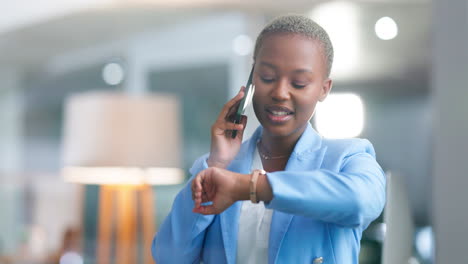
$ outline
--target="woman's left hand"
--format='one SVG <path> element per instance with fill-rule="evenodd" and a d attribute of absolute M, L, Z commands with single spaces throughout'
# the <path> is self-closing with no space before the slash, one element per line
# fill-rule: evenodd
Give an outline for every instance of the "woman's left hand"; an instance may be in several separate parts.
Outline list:
<path fill-rule="evenodd" d="M 245 198 L 246 191 L 248 196 L 248 190 L 245 190 L 245 186 L 248 186 L 249 176 L 214 167 L 211 167 L 200 172 L 193 180 L 191 185 L 192 193 L 192 198 L 195 202 L 195 206 L 193 212 L 206 215 L 211 214 L 217 214 L 221 213 L 228 208 L 235 202 L 239 200 L 244 200 Z M 202 203 L 206 203 L 208 202 L 213 202 L 209 205 L 202 205 Z"/>

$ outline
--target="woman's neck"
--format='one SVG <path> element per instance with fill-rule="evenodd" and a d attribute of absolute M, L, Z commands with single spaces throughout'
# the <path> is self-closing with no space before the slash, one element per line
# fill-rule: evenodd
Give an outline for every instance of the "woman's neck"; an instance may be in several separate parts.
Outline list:
<path fill-rule="evenodd" d="M 280 156 L 287 155 L 289 156 L 292 152 L 296 144 L 303 132 L 304 132 L 305 128 L 304 128 L 297 132 L 299 133 L 294 133 L 290 135 L 286 136 L 275 136 L 270 134 L 264 130 L 261 136 L 260 142 L 260 146 L 262 149 L 262 151 L 271 156 Z"/>

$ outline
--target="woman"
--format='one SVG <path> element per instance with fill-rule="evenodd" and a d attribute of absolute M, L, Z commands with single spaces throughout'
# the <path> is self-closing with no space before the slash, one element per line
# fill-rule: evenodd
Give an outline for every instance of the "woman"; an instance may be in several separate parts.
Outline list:
<path fill-rule="evenodd" d="M 385 176 L 375 159 L 373 147 L 367 140 L 357 139 L 328 140 L 322 138 L 314 131 L 309 122 L 314 112 L 317 102 L 325 99 L 331 89 L 332 81 L 329 77 L 333 59 L 333 49 L 327 33 L 313 21 L 303 16 L 290 15 L 277 18 L 265 27 L 258 37 L 254 53 L 254 69 L 253 82 L 256 87 L 253 102 L 255 113 L 261 125 L 249 140 L 242 144 L 242 138 L 247 119 L 243 118 L 241 124 L 231 123 L 231 117 L 244 94 L 243 88 L 224 107 L 211 129 L 211 151 L 197 160 L 190 171 L 193 176 L 185 188 L 177 195 L 170 213 L 162 225 L 153 243 L 153 255 L 157 263 L 274 263 L 332 263 L 339 264 L 358 263 L 361 233 L 382 212 L 385 201 Z M 231 130 L 239 130 L 235 139 L 231 138 Z"/>

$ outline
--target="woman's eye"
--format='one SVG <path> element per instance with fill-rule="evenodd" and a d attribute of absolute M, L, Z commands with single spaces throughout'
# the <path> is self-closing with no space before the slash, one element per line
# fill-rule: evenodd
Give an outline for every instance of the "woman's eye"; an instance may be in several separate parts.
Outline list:
<path fill-rule="evenodd" d="M 267 83 L 272 83 L 274 80 L 275 79 L 271 78 L 261 77 L 262 82 Z"/>
<path fill-rule="evenodd" d="M 294 88 L 301 89 L 307 86 L 306 84 L 292 83 L 292 85 Z"/>

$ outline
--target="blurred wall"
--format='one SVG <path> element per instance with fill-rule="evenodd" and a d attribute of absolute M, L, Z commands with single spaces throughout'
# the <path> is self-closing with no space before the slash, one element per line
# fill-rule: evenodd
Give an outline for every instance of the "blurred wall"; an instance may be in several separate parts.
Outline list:
<path fill-rule="evenodd" d="M 3 215 L 0 218 L 0 254 L 13 252 L 23 239 L 23 230 L 26 211 L 22 206 L 22 196 L 21 192 L 22 188 L 23 178 L 21 167 L 21 148 L 23 131 L 22 122 L 22 110 L 23 104 L 21 84 L 21 76 L 18 70 L 13 68 L 0 68 L 0 78 L 1 82 L 0 93 L 0 123 L 1 125 L 0 134 L 0 211 Z"/>
<path fill-rule="evenodd" d="M 441 0 L 434 0 L 434 27 L 433 52 L 434 62 L 432 79 L 434 115 L 434 142 L 435 146 L 433 156 L 433 212 L 432 217 L 436 238 L 436 263 L 466 263 L 468 246 L 467 240 L 468 230 L 466 223 L 468 216 L 468 165 L 467 156 L 468 142 L 467 138 L 468 130 L 468 1 L 464 0 L 445 1 Z"/>
<path fill-rule="evenodd" d="M 373 144 L 377 155 L 377 159 L 384 170 L 392 172 L 399 175 L 404 179 L 408 192 L 409 201 L 415 224 L 419 226 L 430 224 L 431 180 L 432 173 L 431 168 L 432 137 L 433 121 L 430 89 L 427 79 L 415 79 L 411 80 L 389 81 L 383 80 L 379 82 L 345 85 L 341 84 L 337 86 L 335 91 L 353 91 L 360 95 L 364 103 L 365 111 L 365 125 L 361 137 L 368 138 Z"/>
<path fill-rule="evenodd" d="M 65 230 L 79 227 L 83 224 L 82 199 L 82 186 L 64 182 L 60 173 L 62 162 L 61 156 L 63 115 L 65 99 L 71 94 L 93 90 L 119 90 L 119 87 L 112 87 L 104 83 L 101 76 L 102 63 L 84 67 L 64 73 L 56 74 L 46 72 L 39 69 L 35 71 L 24 75 L 22 99 L 24 101 L 22 122 L 21 165 L 24 171 L 23 176 L 24 183 L 20 192 L 22 204 L 16 203 L 18 207 L 22 207 L 27 212 L 25 224 L 47 234 L 47 236 L 36 238 L 44 246 L 36 250 L 44 253 L 57 251 L 62 245 L 62 241 Z M 30 230 L 26 230 L 25 236 L 33 235 Z M 90 209 L 96 209 L 96 201 Z"/>

